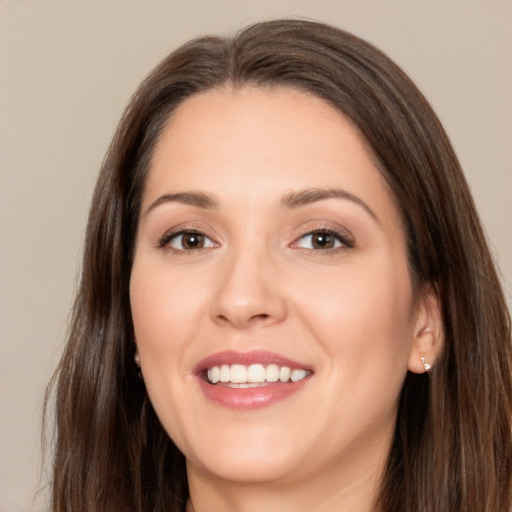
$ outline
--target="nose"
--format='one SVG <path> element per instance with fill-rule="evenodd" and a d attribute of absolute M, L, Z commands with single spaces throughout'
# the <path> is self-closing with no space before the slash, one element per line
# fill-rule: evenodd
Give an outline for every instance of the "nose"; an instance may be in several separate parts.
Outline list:
<path fill-rule="evenodd" d="M 244 329 L 259 325 L 268 326 L 282 322 L 287 314 L 287 305 L 276 264 L 269 255 L 257 254 L 253 252 L 243 252 L 224 261 L 224 268 L 219 273 L 217 279 L 210 310 L 211 317 L 216 324 L 227 325 L 237 329 Z"/>

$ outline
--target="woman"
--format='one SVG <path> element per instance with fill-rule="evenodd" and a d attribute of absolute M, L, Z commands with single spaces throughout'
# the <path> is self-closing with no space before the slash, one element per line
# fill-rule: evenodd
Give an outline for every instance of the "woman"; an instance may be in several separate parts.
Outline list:
<path fill-rule="evenodd" d="M 374 47 L 345 32 L 310 21 L 286 20 L 256 24 L 231 39 L 203 38 L 184 45 L 158 66 L 135 93 L 115 135 L 98 181 L 88 223 L 83 268 L 66 350 L 57 375 L 57 442 L 54 465 L 54 510 L 114 511 L 123 510 L 307 510 L 509 512 L 512 493 L 511 351 L 510 318 L 475 208 L 455 155 L 435 113 L 403 72 Z"/>

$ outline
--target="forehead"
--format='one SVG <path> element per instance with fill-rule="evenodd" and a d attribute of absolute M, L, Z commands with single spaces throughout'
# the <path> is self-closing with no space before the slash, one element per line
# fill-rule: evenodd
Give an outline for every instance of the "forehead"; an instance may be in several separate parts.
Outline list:
<path fill-rule="evenodd" d="M 318 187 L 341 187 L 372 202 L 392 202 L 391 194 L 364 140 L 346 117 L 325 101 L 313 95 L 289 88 L 274 88 L 246 87 L 235 89 L 226 87 L 194 95 L 183 102 L 175 111 L 162 132 L 151 162 L 143 203 L 154 200 L 159 194 L 192 189 L 200 189 L 222 197 L 230 192 L 249 201 L 263 195 L 267 197 L 291 191 L 297 188 Z"/>

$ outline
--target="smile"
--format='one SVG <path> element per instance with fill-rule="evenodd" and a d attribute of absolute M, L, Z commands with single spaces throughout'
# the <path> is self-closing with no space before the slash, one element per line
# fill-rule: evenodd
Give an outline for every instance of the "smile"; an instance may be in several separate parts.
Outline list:
<path fill-rule="evenodd" d="M 220 352 L 207 357 L 198 363 L 193 369 L 200 389 L 207 400 L 217 406 L 230 409 L 247 410 L 261 409 L 286 399 L 297 393 L 309 383 L 314 372 L 312 367 L 300 362 L 269 351 L 254 350 L 249 352 L 229 351 Z"/>
<path fill-rule="evenodd" d="M 206 372 L 206 379 L 211 384 L 226 385 L 227 387 L 244 388 L 263 386 L 279 382 L 283 383 L 294 382 L 298 382 L 302 380 L 311 373 L 307 370 L 303 369 L 292 368 L 288 366 L 280 366 L 276 364 L 267 364 L 269 365 L 257 364 L 246 365 L 240 364 L 234 364 L 230 365 L 224 364 L 210 367 Z"/>

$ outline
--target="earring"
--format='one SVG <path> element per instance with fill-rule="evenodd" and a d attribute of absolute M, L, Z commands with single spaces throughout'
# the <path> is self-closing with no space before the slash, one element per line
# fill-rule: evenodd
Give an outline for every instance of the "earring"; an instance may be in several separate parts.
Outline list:
<path fill-rule="evenodd" d="M 135 363 L 139 370 L 138 373 L 139 378 L 142 379 L 143 379 L 143 377 L 140 368 L 140 357 L 138 353 L 136 353 L 134 357 L 134 359 Z"/>
<path fill-rule="evenodd" d="M 430 369 L 431 371 L 431 366 L 426 360 L 424 357 L 422 357 L 420 358 L 426 372 L 429 373 Z"/>

